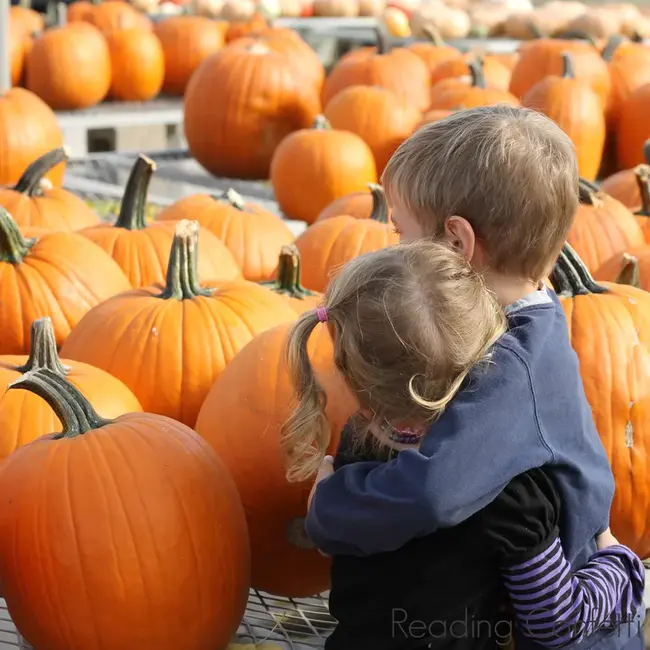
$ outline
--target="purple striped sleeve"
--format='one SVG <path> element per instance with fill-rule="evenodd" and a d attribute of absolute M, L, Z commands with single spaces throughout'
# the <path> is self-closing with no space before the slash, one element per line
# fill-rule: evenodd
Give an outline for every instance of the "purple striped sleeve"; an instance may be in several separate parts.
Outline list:
<path fill-rule="evenodd" d="M 638 557 L 624 546 L 611 546 L 594 554 L 585 567 L 573 573 L 563 551 L 558 537 L 547 548 L 527 561 L 508 566 L 503 572 L 503 580 L 511 601 L 517 623 L 524 635 L 549 648 L 559 648 L 581 640 L 603 627 L 619 625 L 631 621 L 643 598 L 644 586 L 644 567 Z"/>

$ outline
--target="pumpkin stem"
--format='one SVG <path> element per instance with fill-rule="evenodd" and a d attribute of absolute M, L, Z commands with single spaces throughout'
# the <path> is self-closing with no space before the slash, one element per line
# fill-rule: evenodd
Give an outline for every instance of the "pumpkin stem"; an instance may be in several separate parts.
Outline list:
<path fill-rule="evenodd" d="M 5 209 L 0 206 L 0 262 L 6 262 L 14 264 L 20 264 L 36 241 L 35 239 L 24 239 L 17 224 Z"/>
<path fill-rule="evenodd" d="M 573 59 L 570 53 L 564 51 L 561 55 L 563 64 L 562 78 L 569 79 L 575 79 L 575 74 L 573 62 Z"/>
<path fill-rule="evenodd" d="M 443 47 L 446 45 L 439 31 L 434 25 L 429 25 L 422 28 L 422 32 L 430 43 L 436 47 Z"/>
<path fill-rule="evenodd" d="M 636 29 L 630 37 L 631 42 L 636 43 L 643 43 L 645 39 L 643 35 L 637 30 Z"/>
<path fill-rule="evenodd" d="M 65 376 L 70 372 L 70 368 L 63 365 L 58 354 L 55 336 L 53 326 L 50 317 L 44 317 L 34 321 L 31 326 L 31 336 L 30 353 L 27 362 L 23 365 L 16 368 L 16 370 L 24 374 L 41 368 L 46 368 L 52 371 Z"/>
<path fill-rule="evenodd" d="M 372 208 L 370 216 L 370 219 L 378 222 L 387 224 L 389 221 L 389 211 L 383 187 L 377 184 L 372 183 L 367 185 L 371 191 L 372 199 Z"/>
<path fill-rule="evenodd" d="M 377 53 L 381 55 L 388 54 L 391 52 L 392 48 L 389 36 L 386 30 L 381 26 L 375 26 L 372 30 L 375 32 Z"/>
<path fill-rule="evenodd" d="M 165 299 L 174 299 L 179 300 L 190 299 L 201 296 L 209 296 L 215 293 L 213 289 L 200 287 L 197 268 L 198 260 L 197 248 L 198 244 L 198 221 L 181 220 L 176 227 L 169 260 L 165 287 L 159 297 Z"/>
<path fill-rule="evenodd" d="M 621 268 L 620 272 L 615 281 L 618 285 L 619 284 L 640 288 L 640 277 L 637 257 L 624 253 L 622 257 Z"/>
<path fill-rule="evenodd" d="M 477 57 L 476 59 L 471 61 L 467 64 L 468 66 L 472 81 L 471 84 L 474 87 L 484 89 L 486 88 L 486 83 L 483 66 L 484 64 L 482 57 Z"/>
<path fill-rule="evenodd" d="M 550 279 L 556 292 L 559 296 L 572 298 L 576 296 L 603 293 L 608 290 L 595 282 L 584 264 L 573 248 L 566 242 L 563 248 L 552 272 Z"/>
<path fill-rule="evenodd" d="M 68 24 L 67 13 L 67 5 L 63 2 L 58 2 L 56 6 L 55 14 L 56 18 L 56 23 L 57 27 L 63 27 Z"/>
<path fill-rule="evenodd" d="M 259 283 L 263 286 L 266 286 L 274 292 L 294 298 L 299 299 L 317 295 L 316 293 L 305 288 L 301 285 L 300 278 L 300 255 L 296 246 L 292 244 L 282 246 L 280 254 L 276 278 L 274 281 Z"/>
<path fill-rule="evenodd" d="M 7 390 L 18 389 L 28 390 L 42 398 L 52 409 L 62 424 L 63 431 L 51 437 L 55 439 L 72 438 L 103 426 L 111 421 L 100 417 L 80 391 L 61 374 L 53 371 L 46 367 L 42 367 L 31 371 L 24 374 L 8 386 Z"/>
<path fill-rule="evenodd" d="M 315 118 L 312 129 L 317 130 L 331 130 L 331 125 L 329 121 L 324 115 L 320 114 Z"/>
<path fill-rule="evenodd" d="M 634 168 L 634 171 L 641 198 L 641 209 L 635 213 L 638 216 L 650 217 L 650 166 L 646 164 L 641 164 Z"/>
<path fill-rule="evenodd" d="M 230 206 L 240 211 L 245 211 L 246 207 L 245 202 L 242 196 L 232 188 L 229 188 L 228 190 L 212 196 L 214 200 L 227 202 Z"/>
<path fill-rule="evenodd" d="M 542 31 L 539 25 L 534 21 L 528 21 L 526 25 L 530 31 L 534 39 L 538 39 L 545 38 L 546 34 Z"/>
<path fill-rule="evenodd" d="M 115 227 L 131 230 L 141 230 L 147 228 L 146 217 L 147 195 L 152 176 L 156 169 L 156 163 L 141 153 L 132 168 L 127 182 L 120 209 L 119 215 L 115 223 Z"/>
<path fill-rule="evenodd" d="M 645 141 L 643 148 L 643 152 L 646 163 L 650 165 L 650 139 L 649 139 Z"/>
<path fill-rule="evenodd" d="M 607 62 L 611 62 L 612 59 L 616 51 L 621 45 L 625 40 L 621 35 L 615 35 L 610 37 L 605 47 L 602 52 L 602 58 Z"/>
<path fill-rule="evenodd" d="M 68 160 L 68 154 L 65 147 L 59 147 L 43 155 L 31 163 L 25 170 L 13 189 L 30 197 L 37 196 L 42 193 L 42 182 L 46 174 L 57 165 Z"/>
<path fill-rule="evenodd" d="M 583 178 L 579 178 L 579 199 L 580 203 L 598 208 L 602 206 L 603 202 L 603 193 L 597 186 Z"/>

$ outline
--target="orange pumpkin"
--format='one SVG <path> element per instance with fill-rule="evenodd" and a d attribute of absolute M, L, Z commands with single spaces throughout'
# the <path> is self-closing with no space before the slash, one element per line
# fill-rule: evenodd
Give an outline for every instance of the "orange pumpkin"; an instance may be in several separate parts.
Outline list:
<path fill-rule="evenodd" d="M 350 86 L 336 95 L 327 105 L 324 110 L 324 115 L 334 129 L 351 132 L 359 136 L 371 148 L 375 161 L 377 174 L 381 175 L 388 161 L 399 145 L 412 134 L 421 117 L 421 113 L 405 100 L 385 88 L 364 86 Z"/>
<path fill-rule="evenodd" d="M 487 106 L 500 103 L 519 107 L 519 100 L 507 91 L 488 85 L 484 74 L 483 63 L 480 58 L 467 64 L 470 74 L 469 83 L 463 78 L 448 78 L 435 84 L 431 90 L 430 110 L 442 110 L 447 111 L 456 110 L 460 107 L 465 108 L 472 108 L 480 106 Z"/>
<path fill-rule="evenodd" d="M 336 63 L 324 83 L 322 94 L 322 102 L 325 107 L 337 93 L 348 87 L 356 85 L 379 86 L 393 92 L 422 112 L 429 104 L 430 72 L 422 58 L 407 48 L 391 48 L 388 37 L 381 28 L 376 28 L 377 46 L 372 48 L 362 48 L 351 52 Z"/>
<path fill-rule="evenodd" d="M 611 258 L 600 267 L 595 274 L 595 279 L 599 281 L 609 281 L 636 287 L 648 291 L 650 288 L 650 246 L 646 245 L 617 255 Z"/>
<path fill-rule="evenodd" d="M 164 53 L 159 39 L 153 32 L 139 28 L 116 31 L 106 37 L 111 58 L 112 74 L 110 89 L 110 95 L 113 99 L 121 101 L 148 101 L 156 97 L 161 90 L 165 74 L 165 66 Z"/>
<path fill-rule="evenodd" d="M 104 371 L 82 363 L 61 360 L 58 355 L 53 326 L 50 317 L 44 317 L 32 322 L 29 355 L 0 355 L 0 385 L 3 394 L 0 398 L 0 414 L 3 424 L 0 434 L 0 461 L 4 459 L 17 448 L 34 440 L 46 431 L 60 432 L 60 426 L 56 415 L 47 404 L 30 393 L 7 391 L 8 387 L 24 373 L 41 368 L 46 368 L 65 377 L 80 390 L 102 417 L 111 418 L 127 413 L 142 411 L 139 402 L 124 384 Z"/>
<path fill-rule="evenodd" d="M 617 140 L 617 153 L 619 165 L 624 168 L 630 168 L 645 162 L 643 150 L 645 143 L 650 137 L 650 126 L 647 117 L 650 113 L 650 82 L 636 89 L 622 104 L 618 123 Z"/>
<path fill-rule="evenodd" d="M 455 110 L 433 109 L 424 113 L 419 123 L 417 128 L 421 128 L 421 127 L 431 123 L 437 122 L 449 116 L 455 112 Z"/>
<path fill-rule="evenodd" d="M 10 9 L 10 14 L 12 18 L 18 19 L 29 35 L 34 36 L 43 31 L 45 27 L 45 23 L 43 15 L 37 11 L 28 7 L 20 5 L 12 5 Z"/>
<path fill-rule="evenodd" d="M 10 212 L 19 227 L 34 227 L 43 229 L 60 231 L 77 230 L 99 223 L 99 217 L 82 199 L 68 191 L 53 187 L 44 177 L 56 166 L 67 161 L 67 154 L 64 148 L 57 148 L 43 155 L 31 163 L 14 186 L 6 189 L 0 189 L 0 205 Z"/>
<path fill-rule="evenodd" d="M 124 292 L 92 309 L 74 329 L 61 350 L 61 355 L 102 368 L 124 382 L 136 395 L 145 411 L 171 417 L 190 426 L 194 425 L 201 405 L 209 389 L 232 358 L 253 336 L 282 322 L 295 320 L 296 314 L 281 297 L 256 284 L 242 280 L 215 282 L 202 286 L 197 277 L 197 240 L 198 226 L 197 222 L 181 221 L 177 226 L 164 286 L 158 285 Z M 165 379 L 165 386 L 161 385 L 161 378 Z"/>
<path fill-rule="evenodd" d="M 580 204 L 573 224 L 567 238 L 568 243 L 573 247 L 589 269 L 597 270 L 604 263 L 616 254 L 644 244 L 643 233 L 633 214 L 618 201 L 582 179 L 580 185 Z"/>
<path fill-rule="evenodd" d="M 543 113 L 556 122 L 571 139 L 575 147 L 580 175 L 588 180 L 594 180 L 598 174 L 604 149 L 606 131 L 605 118 L 601 101 L 589 82 L 576 78 L 573 63 L 573 56 L 569 53 L 562 53 L 564 68 L 561 76 L 550 75 L 534 86 L 527 92 L 522 101 L 523 105 Z"/>
<path fill-rule="evenodd" d="M 111 80 L 111 62 L 109 50 L 105 39 L 100 31 L 87 24 L 82 26 L 72 23 L 64 27 L 57 27 L 49 29 L 36 39 L 33 46 L 26 59 L 26 87 L 40 97 L 54 110 L 84 109 L 95 105 L 103 100 L 109 91 Z"/>
<path fill-rule="evenodd" d="M 272 159 L 270 176 L 276 199 L 281 209 L 289 218 L 313 223 L 321 211 L 334 200 L 351 192 L 360 190 L 377 181 L 377 173 L 373 153 L 365 142 L 354 133 L 332 129 L 329 123 L 323 116 L 318 116 L 311 129 L 305 129 L 292 134 L 282 141 Z"/>
<path fill-rule="evenodd" d="M 360 219 L 366 219 L 370 217 L 373 212 L 374 205 L 376 200 L 372 190 L 381 192 L 383 189 L 376 190 L 376 184 L 368 184 L 369 191 L 364 191 L 354 192 L 334 200 L 325 208 L 319 214 L 316 221 L 320 221 L 334 217 L 345 215 Z"/>
<path fill-rule="evenodd" d="M 274 277 L 278 256 L 283 246 L 292 243 L 295 237 L 284 221 L 276 215 L 254 203 L 246 202 L 233 188 L 221 193 L 212 195 L 204 194 L 192 195 L 179 200 L 159 213 L 155 219 L 162 221 L 179 221 L 185 219 L 195 219 L 204 229 L 209 231 L 221 241 L 231 252 L 245 279 L 255 282 L 270 280 Z"/>
<path fill-rule="evenodd" d="M 56 116 L 46 104 L 33 93 L 21 88 L 14 88 L 4 93 L 0 92 L 0 185 L 15 185 L 27 167 L 43 154 L 63 145 L 63 135 Z M 65 161 L 51 169 L 47 177 L 56 187 L 62 187 L 65 170 Z"/>
<path fill-rule="evenodd" d="M 645 154 L 648 164 L 642 164 L 630 169 L 622 170 L 606 178 L 601 184 L 601 189 L 608 194 L 618 200 L 631 210 L 635 211 L 640 209 L 642 202 L 639 183 L 650 176 L 650 141 L 646 141 Z"/>
<path fill-rule="evenodd" d="M 27 354 L 29 349 L 31 323 L 41 317 L 50 316 L 53 321 L 57 345 L 61 345 L 71 330 L 88 310 L 112 296 L 130 287 L 128 280 L 116 263 L 95 245 L 77 233 L 67 232 L 48 232 L 37 238 L 25 238 L 12 218 L 4 209 L 0 207 L 0 332 L 0 354 Z"/>
<path fill-rule="evenodd" d="M 245 20 L 233 20 L 229 21 L 228 27 L 225 35 L 225 39 L 227 43 L 262 32 L 269 27 L 269 23 L 262 13 L 258 12 L 254 12 L 250 18 Z"/>
<path fill-rule="evenodd" d="M 285 363 L 285 347 L 290 325 L 281 325 L 254 338 L 233 360 L 207 395 L 196 424 L 196 431 L 210 443 L 228 468 L 237 486 L 246 512 L 251 542 L 253 587 L 270 593 L 296 597 L 311 596 L 329 588 L 329 560 L 319 554 L 304 533 L 304 522 L 310 485 L 286 482 L 286 460 L 281 443 L 281 427 L 290 414 L 294 404 L 293 389 Z M 332 345 L 326 328 L 318 326 L 310 339 L 309 354 L 318 379 L 328 395 L 326 411 L 331 424 L 332 437 L 330 454 L 337 449 L 339 432 L 356 409 L 355 402 L 334 366 Z"/>
<path fill-rule="evenodd" d="M 452 60 L 463 60 L 463 55 L 457 48 L 447 45 L 442 38 L 437 30 L 431 26 L 422 29 L 427 37 L 428 41 L 418 41 L 408 46 L 408 49 L 418 55 L 425 63 L 432 74 L 437 65 L 445 61 Z"/>
<path fill-rule="evenodd" d="M 362 254 L 378 250 L 397 243 L 400 239 L 389 222 L 389 214 L 383 190 L 379 185 L 374 185 L 372 189 L 373 203 L 373 211 L 369 219 L 358 219 L 345 215 L 329 218 L 311 225 L 296 241 L 296 245 L 301 255 L 303 284 L 310 289 L 322 292 L 326 289 L 331 276 L 340 266 Z"/>
<path fill-rule="evenodd" d="M 472 72 L 471 65 L 477 63 L 481 66 L 485 86 L 496 89 L 504 92 L 508 91 L 511 75 L 510 70 L 496 60 L 485 57 L 480 57 L 470 54 L 460 58 L 456 58 L 442 62 L 432 71 L 431 79 L 432 89 L 439 83 L 446 80 L 453 79 L 460 81 L 472 76 Z"/>
<path fill-rule="evenodd" d="M 11 80 L 12 85 L 18 85 L 22 79 L 26 49 L 26 43 L 30 38 L 22 22 L 16 17 L 9 15 L 9 57 Z"/>
<path fill-rule="evenodd" d="M 616 487 L 610 520 L 613 534 L 642 558 L 650 556 L 650 474 L 647 470 L 646 441 L 650 419 L 650 294 L 630 286 L 606 283 L 597 285 L 570 247 L 566 247 L 551 278 L 565 310 L 572 346 L 579 359 L 581 376 L 596 426 L 609 458 L 616 482 Z"/>
<path fill-rule="evenodd" d="M 84 14 L 82 19 L 91 24 L 101 31 L 106 37 L 120 31 L 124 31 L 134 29 L 145 29 L 149 31 L 153 28 L 151 21 L 147 16 L 136 10 L 133 6 L 126 2 L 119 0 L 113 0 L 110 2 L 99 2 L 91 1 L 88 11 Z"/>
<path fill-rule="evenodd" d="M 144 155 L 140 155 L 133 167 L 127 183 L 118 218 L 114 224 L 103 224 L 85 229 L 79 232 L 96 244 L 115 260 L 124 272 L 134 289 L 164 282 L 171 248 L 175 232 L 175 222 L 154 222 L 148 225 L 145 214 L 148 187 L 156 164 Z M 241 276 L 237 263 L 227 247 L 206 229 L 200 229 L 201 247 L 198 257 L 198 273 L 201 280 L 232 280 Z"/>
<path fill-rule="evenodd" d="M 185 113 L 184 128 L 190 150 L 199 163 L 216 176 L 251 179 L 268 178 L 271 159 L 277 146 L 293 131 L 310 126 L 321 108 L 317 89 L 295 73 L 294 65 L 282 54 L 261 43 L 254 43 L 244 47 L 227 47 L 204 62 L 192 77 L 185 93 L 184 107 Z M 213 101 L 214 88 L 219 88 L 219 101 Z"/>
<path fill-rule="evenodd" d="M 199 435 L 177 421 L 147 413 L 128 413 L 110 421 L 100 417 L 79 390 L 59 374 L 42 368 L 24 375 L 10 386 L 39 395 L 60 418 L 62 432 L 44 436 L 9 455 L 0 468 L 0 569 L 9 614 L 31 645 L 50 650 L 84 650 L 101 647 L 107 650 L 123 650 L 135 641 L 142 650 L 200 650 L 227 646 L 238 626 L 246 606 L 250 575 L 250 552 L 244 511 L 234 484 L 222 462 Z"/>
<path fill-rule="evenodd" d="M 261 283 L 266 287 L 285 298 L 298 315 L 317 307 L 322 300 L 322 295 L 305 288 L 301 285 L 300 253 L 294 244 L 283 246 L 280 252 L 276 276 L 273 281 Z"/>
<path fill-rule="evenodd" d="M 222 31 L 216 22 L 201 16 L 182 15 L 166 18 L 155 25 L 154 30 L 156 35 L 159 39 L 164 53 L 164 75 L 163 92 L 172 95 L 183 95 L 190 78 L 194 72 L 204 60 L 222 48 L 224 43 Z"/>

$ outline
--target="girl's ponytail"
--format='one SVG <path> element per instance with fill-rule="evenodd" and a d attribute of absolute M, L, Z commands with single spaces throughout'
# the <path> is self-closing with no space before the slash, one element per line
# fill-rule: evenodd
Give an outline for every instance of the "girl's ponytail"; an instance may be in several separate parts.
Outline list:
<path fill-rule="evenodd" d="M 325 413 L 326 395 L 316 378 L 308 353 L 308 341 L 319 320 L 315 310 L 306 313 L 299 319 L 290 332 L 286 347 L 286 360 L 290 377 L 298 402 L 297 406 L 282 428 L 282 444 L 288 459 L 287 478 L 290 482 L 304 481 L 316 474 L 329 444 L 331 431 Z"/>

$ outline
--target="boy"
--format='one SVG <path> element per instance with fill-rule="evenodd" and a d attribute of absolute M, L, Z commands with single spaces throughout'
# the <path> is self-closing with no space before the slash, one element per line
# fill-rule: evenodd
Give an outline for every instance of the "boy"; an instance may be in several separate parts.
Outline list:
<path fill-rule="evenodd" d="M 332 555 L 367 555 L 396 550 L 412 539 L 461 523 L 492 501 L 512 478 L 530 469 L 547 466 L 562 497 L 562 545 L 574 568 L 579 568 L 596 549 L 595 537 L 607 529 L 614 485 L 609 463 L 593 422 L 580 377 L 577 357 L 571 348 L 564 313 L 555 295 L 542 287 L 566 239 L 578 205 L 578 173 L 573 143 L 552 121 L 533 111 L 501 105 L 463 111 L 423 128 L 402 144 L 391 159 L 382 178 L 401 240 L 429 237 L 450 241 L 480 271 L 506 311 L 510 329 L 496 345 L 488 371 L 468 382 L 427 434 L 418 451 L 408 450 L 386 463 L 358 462 L 333 472 L 326 463 L 320 470 L 306 521 L 307 534 L 322 552 Z M 621 648 L 640 632 L 635 624 L 589 637 L 580 647 Z M 519 648 L 532 645 L 530 641 L 520 640 Z"/>

